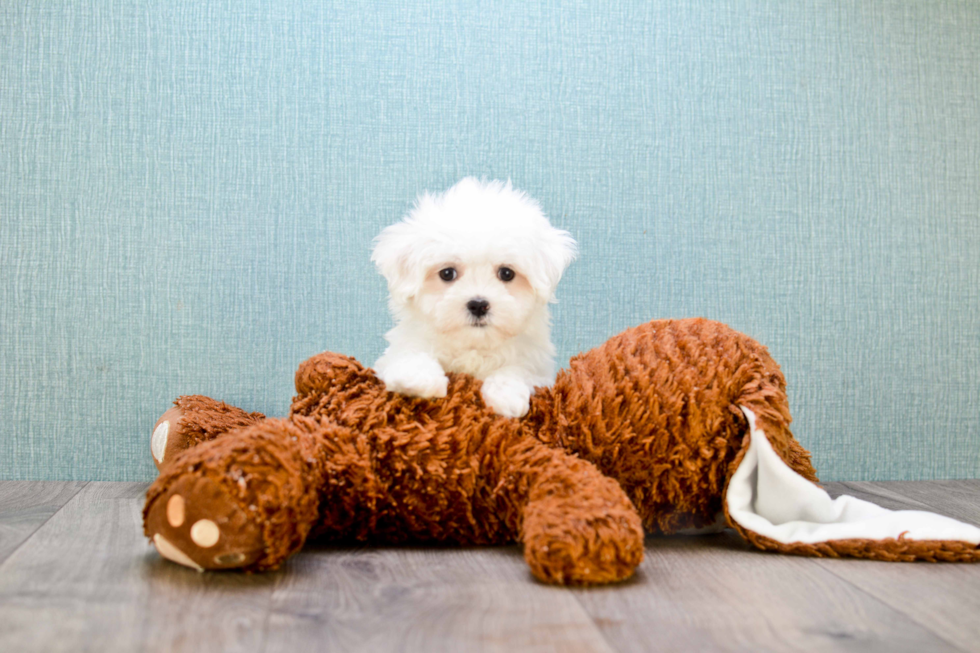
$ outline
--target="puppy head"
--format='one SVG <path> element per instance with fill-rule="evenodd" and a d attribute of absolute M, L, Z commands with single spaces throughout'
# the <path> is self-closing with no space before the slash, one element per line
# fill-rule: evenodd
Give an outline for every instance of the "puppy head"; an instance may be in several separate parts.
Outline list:
<path fill-rule="evenodd" d="M 409 309 L 420 311 L 440 332 L 467 331 L 475 338 L 509 337 L 521 331 L 532 314 L 554 298 L 555 289 L 565 269 L 576 256 L 576 243 L 567 232 L 552 227 L 537 203 L 507 182 L 464 179 L 442 194 L 423 194 L 403 221 L 385 228 L 376 240 L 372 258 L 388 283 L 391 307 L 396 316 L 404 316 Z"/>

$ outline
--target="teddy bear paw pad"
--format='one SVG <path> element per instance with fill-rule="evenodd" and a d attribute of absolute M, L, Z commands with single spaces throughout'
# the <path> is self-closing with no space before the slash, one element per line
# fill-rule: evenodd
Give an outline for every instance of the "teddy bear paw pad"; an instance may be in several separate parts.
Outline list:
<path fill-rule="evenodd" d="M 163 536 L 158 533 L 153 536 L 153 542 L 158 552 L 161 556 L 174 562 L 203 572 L 203 568 L 187 555 Z"/>
<path fill-rule="evenodd" d="M 155 460 L 159 463 L 163 462 L 165 456 L 170 424 L 169 420 L 163 420 L 158 423 L 153 431 L 151 438 L 151 452 Z"/>
<path fill-rule="evenodd" d="M 191 442 L 183 431 L 181 420 L 184 416 L 182 410 L 175 405 L 162 414 L 154 426 L 150 440 L 150 448 L 153 460 L 158 469 L 162 469 L 164 464 L 168 464 L 173 457 L 189 446 Z"/>
<path fill-rule="evenodd" d="M 245 567 L 259 560 L 264 555 L 264 542 L 260 527 L 237 503 L 221 484 L 205 477 L 186 476 L 178 479 L 149 508 L 146 519 L 147 531 L 161 556 L 182 565 L 197 569 L 227 569 Z"/>
<path fill-rule="evenodd" d="M 208 519 L 203 519 L 194 523 L 190 530 L 190 536 L 193 542 L 202 548 L 209 548 L 215 545 L 218 541 L 220 537 L 220 530 L 214 522 Z"/>
<path fill-rule="evenodd" d="M 183 497 L 178 494 L 173 494 L 167 502 L 166 514 L 168 523 L 175 528 L 179 527 L 183 524 L 185 517 L 185 503 Z"/>

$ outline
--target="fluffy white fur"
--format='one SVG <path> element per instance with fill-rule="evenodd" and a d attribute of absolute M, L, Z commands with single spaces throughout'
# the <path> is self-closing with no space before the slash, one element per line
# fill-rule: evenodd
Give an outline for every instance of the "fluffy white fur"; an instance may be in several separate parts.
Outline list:
<path fill-rule="evenodd" d="M 550 339 L 550 317 L 548 308 L 564 270 L 576 256 L 576 243 L 567 232 L 552 227 L 537 203 L 508 183 L 465 178 L 442 194 L 422 194 L 404 220 L 385 229 L 376 239 L 372 259 L 387 281 L 396 326 L 385 335 L 390 345 L 373 368 L 389 389 L 416 397 L 445 397 L 447 386 L 446 372 L 466 373 L 483 380 L 483 398 L 497 413 L 515 418 L 526 414 L 533 387 L 553 383 L 555 349 Z M 489 302 L 487 314 L 478 316 L 466 306 L 472 300 Z M 451 281 L 440 278 L 440 272 L 451 268 L 456 274 Z"/>

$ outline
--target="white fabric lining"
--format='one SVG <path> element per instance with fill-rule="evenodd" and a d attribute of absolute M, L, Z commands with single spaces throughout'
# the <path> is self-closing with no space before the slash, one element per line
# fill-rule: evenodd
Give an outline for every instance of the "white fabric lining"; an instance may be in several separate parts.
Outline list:
<path fill-rule="evenodd" d="M 729 484 L 725 499 L 730 517 L 742 527 L 784 544 L 795 543 L 810 544 L 841 539 L 864 539 L 877 540 L 903 537 L 913 540 L 948 540 L 980 545 L 980 529 L 947 517 L 924 511 L 892 511 L 846 494 L 832 500 L 827 492 L 795 472 L 776 454 L 764 433 L 756 427 L 755 415 L 751 410 L 741 407 L 750 425 L 750 445 Z"/>

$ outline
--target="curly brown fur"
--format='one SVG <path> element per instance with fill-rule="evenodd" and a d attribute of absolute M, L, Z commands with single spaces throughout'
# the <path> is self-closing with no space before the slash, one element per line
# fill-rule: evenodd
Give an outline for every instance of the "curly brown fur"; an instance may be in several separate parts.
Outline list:
<path fill-rule="evenodd" d="M 792 437 L 784 377 L 765 347 L 720 323 L 695 319 L 654 321 L 629 330 L 573 360 L 551 388 L 538 388 L 524 420 L 501 418 L 483 403 L 479 380 L 451 374 L 446 399 L 415 399 L 388 392 L 372 371 L 351 358 L 330 352 L 313 357 L 298 367 L 295 396 L 287 419 L 267 419 L 203 397 L 181 397 L 174 442 L 201 443 L 173 457 L 148 492 L 143 527 L 162 552 L 204 568 L 271 569 L 301 547 L 309 534 L 385 542 L 438 541 L 470 545 L 522 541 L 530 569 L 540 580 L 557 583 L 600 583 L 627 579 L 643 558 L 643 527 L 665 533 L 712 524 L 722 511 L 726 486 L 745 454 L 750 435 L 741 407 L 751 410 L 779 457 L 802 477 L 817 481 L 808 452 Z M 846 540 L 815 545 L 780 545 L 727 519 L 755 547 L 805 555 L 948 560 L 978 559 L 976 548 L 940 542 Z M 196 533 L 195 525 L 210 521 L 220 535 L 215 543 Z"/>
<path fill-rule="evenodd" d="M 297 374 L 297 395 L 288 420 L 268 420 L 203 444 L 178 456 L 149 490 L 145 513 L 147 536 L 160 533 L 204 567 L 212 566 L 210 552 L 199 555 L 185 523 L 173 528 L 166 520 L 164 507 L 175 481 L 187 475 L 206 476 L 226 491 L 226 500 L 251 514 L 263 537 L 263 554 L 248 565 L 255 570 L 275 566 L 300 547 L 311 530 L 328 537 L 394 542 L 430 540 L 473 545 L 522 541 L 531 571 L 543 581 L 562 583 L 601 583 L 627 578 L 643 558 L 643 533 L 640 521 L 620 486 L 585 462 L 527 436 L 520 422 L 497 416 L 479 398 L 480 383 L 464 375 L 450 378 L 450 397 L 444 401 L 410 399 L 388 392 L 373 373 L 348 357 L 324 353 L 304 363 Z"/>
<path fill-rule="evenodd" d="M 538 389 L 527 420 L 535 425 L 538 438 L 553 446 L 574 452 L 620 483 L 636 506 L 648 531 L 670 533 L 714 523 L 722 507 L 723 492 L 748 430 L 740 405 L 751 409 L 773 440 L 773 446 L 790 467 L 810 480 L 817 480 L 807 452 L 793 437 L 788 428 L 790 419 L 783 375 L 765 347 L 722 324 L 702 319 L 654 321 L 632 328 L 591 351 L 573 358 L 551 389 Z"/>
<path fill-rule="evenodd" d="M 799 543 L 784 544 L 745 529 L 738 527 L 738 531 L 752 544 L 760 549 L 790 555 L 833 558 L 852 557 L 893 562 L 910 562 L 915 561 L 938 562 L 980 562 L 980 549 L 970 543 L 944 540 L 912 540 L 900 537 L 880 540 L 862 539 L 843 539 L 811 544 Z"/>

